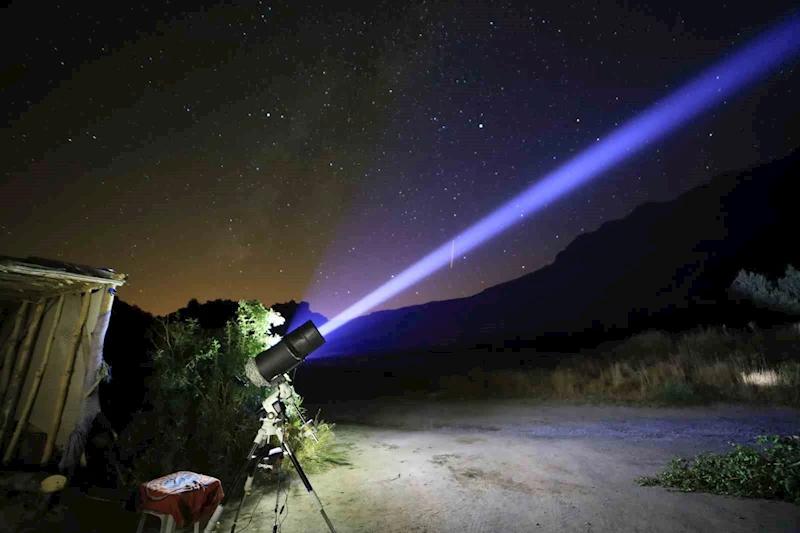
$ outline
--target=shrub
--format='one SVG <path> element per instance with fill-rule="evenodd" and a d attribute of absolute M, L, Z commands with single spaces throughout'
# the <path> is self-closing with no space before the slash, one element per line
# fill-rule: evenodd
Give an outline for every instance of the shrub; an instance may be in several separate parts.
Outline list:
<path fill-rule="evenodd" d="M 800 405 L 800 328 L 795 325 L 764 329 L 733 330 L 726 327 L 706 328 L 670 335 L 656 331 L 649 331 L 632 337 L 605 352 L 586 354 L 581 357 L 566 358 L 554 369 L 535 372 L 528 370 L 504 371 L 518 376 L 512 379 L 499 372 L 486 373 L 480 382 L 482 394 L 508 394 L 512 392 L 529 397 L 599 402 L 640 402 L 659 405 L 684 405 L 722 401 L 792 405 Z M 470 390 L 467 376 L 453 376 L 439 381 L 443 389 L 460 390 L 466 395 Z"/>
<path fill-rule="evenodd" d="M 614 355 L 618 358 L 623 358 L 634 357 L 638 359 L 651 360 L 659 360 L 667 358 L 673 348 L 673 340 L 669 335 L 661 331 L 655 330 L 649 330 L 633 336 L 627 339 L 614 348 Z"/>
<path fill-rule="evenodd" d="M 230 482 L 243 462 L 260 425 L 261 402 L 272 391 L 254 386 L 246 378 L 243 370 L 247 360 L 279 341 L 279 337 L 270 333 L 273 326 L 282 324 L 284 319 L 278 314 L 254 301 L 240 301 L 235 319 L 228 321 L 221 330 L 204 330 L 195 319 L 160 320 L 151 332 L 155 347 L 153 355 L 154 379 L 150 389 L 150 399 L 153 409 L 138 414 L 123 434 L 122 445 L 129 453 L 129 483 L 135 484 L 179 470 L 197 471 L 219 478 L 224 485 Z M 290 421 L 286 435 L 295 453 L 313 463 L 324 462 L 333 440 L 333 425 L 321 424 L 320 443 L 306 450 L 307 439 L 303 438 L 297 411 L 303 414 L 302 399 L 297 394 L 287 406 Z"/>
<path fill-rule="evenodd" d="M 644 486 L 661 486 L 676 489 L 685 492 L 706 492 L 723 495 L 783 500 L 800 504 L 800 435 L 786 437 L 772 436 L 761 436 L 757 438 L 758 447 L 733 444 L 733 451 L 723 454 L 708 453 L 699 455 L 692 461 L 682 458 L 677 458 L 670 461 L 666 469 L 655 476 L 637 478 L 636 482 Z"/>
<path fill-rule="evenodd" d="M 784 277 L 779 279 L 774 283 L 761 274 L 748 272 L 744 270 L 740 271 L 730 287 L 731 292 L 737 296 L 746 298 L 761 306 L 789 314 L 800 315 L 800 272 L 790 265 L 786 269 Z"/>
<path fill-rule="evenodd" d="M 652 401 L 668 405 L 688 405 L 698 403 L 700 399 L 694 386 L 685 380 L 681 379 L 670 379 L 661 385 L 661 387 L 650 392 Z"/>

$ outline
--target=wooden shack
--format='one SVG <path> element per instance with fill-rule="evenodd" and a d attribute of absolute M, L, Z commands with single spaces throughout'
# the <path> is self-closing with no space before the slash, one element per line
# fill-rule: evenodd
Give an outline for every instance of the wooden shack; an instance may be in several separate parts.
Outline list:
<path fill-rule="evenodd" d="M 36 258 L 23 259 L 0 256 L 0 399 L 0 448 L 3 466 L 10 464 L 46 466 L 58 460 L 61 470 L 73 468 L 83 452 L 88 427 L 99 412 L 98 384 L 105 375 L 102 348 L 116 289 L 125 283 L 126 275 L 111 270 Z"/>

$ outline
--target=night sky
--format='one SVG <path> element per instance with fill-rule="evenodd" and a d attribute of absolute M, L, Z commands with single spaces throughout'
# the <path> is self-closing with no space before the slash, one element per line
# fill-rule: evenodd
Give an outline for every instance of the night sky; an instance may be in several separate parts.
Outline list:
<path fill-rule="evenodd" d="M 257 298 L 266 304 L 305 299 L 314 311 L 333 316 L 610 131 L 786 14 L 795 2 L 701 2 L 694 0 L 638 4 L 613 1 L 488 3 L 322 2 L 245 2 L 205 5 L 169 2 L 130 6 L 124 2 L 86 3 L 86 7 L 18 2 L 2 11 L 2 100 L 9 118 L 0 135 L 0 255 L 43 257 L 107 268 L 129 274 L 129 283 L 118 292 L 121 298 L 157 315 L 174 311 L 190 300 Z M 683 129 L 464 257 L 456 248 L 455 264 L 386 303 L 382 309 L 465 296 L 546 265 L 578 234 L 625 215 L 642 202 L 668 200 L 722 172 L 782 156 L 800 144 L 799 65 L 794 62 Z"/>

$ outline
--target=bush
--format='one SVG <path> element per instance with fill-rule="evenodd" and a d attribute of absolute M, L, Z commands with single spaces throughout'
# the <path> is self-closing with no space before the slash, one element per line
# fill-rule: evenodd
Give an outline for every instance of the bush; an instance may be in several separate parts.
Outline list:
<path fill-rule="evenodd" d="M 762 436 L 757 438 L 758 448 L 744 445 L 732 444 L 734 450 L 726 454 L 718 454 L 708 453 L 699 455 L 692 461 L 682 458 L 673 459 L 668 464 L 667 468 L 656 476 L 637 478 L 636 482 L 644 486 L 661 486 L 676 489 L 685 492 L 706 492 L 723 495 L 783 500 L 800 504 L 800 436 L 795 435 L 790 437 Z"/>
<path fill-rule="evenodd" d="M 178 470 L 191 470 L 219 478 L 224 485 L 229 484 L 244 461 L 260 424 L 260 402 L 273 391 L 253 386 L 243 374 L 246 361 L 279 341 L 279 337 L 270 333 L 273 326 L 282 324 L 284 319 L 278 314 L 254 301 L 240 301 L 235 319 L 228 321 L 222 329 L 204 330 L 195 319 L 160 320 L 151 333 L 154 343 L 154 379 L 150 388 L 151 410 L 137 415 L 122 436 L 123 453 L 128 452 L 129 484 L 137 484 Z M 309 439 L 303 439 L 297 410 L 303 415 L 302 398 L 295 394 L 294 401 L 287 404 L 290 423 L 287 428 L 287 438 L 296 454 L 308 460 L 314 467 L 326 462 L 333 439 L 333 425 L 320 424 L 320 443 L 306 448 Z"/>
<path fill-rule="evenodd" d="M 635 358 L 639 360 L 652 361 L 656 361 L 667 359 L 674 346 L 673 340 L 669 335 L 662 331 L 654 330 L 649 330 L 628 338 L 613 349 L 613 354 L 615 359 L 620 359 Z"/>
<path fill-rule="evenodd" d="M 785 276 L 774 283 L 761 274 L 753 273 L 743 270 L 737 275 L 730 288 L 734 295 L 746 298 L 761 306 L 788 314 L 800 315 L 800 272 L 790 264 L 785 271 Z"/>
<path fill-rule="evenodd" d="M 681 379 L 670 379 L 664 383 L 661 387 L 652 393 L 652 400 L 658 403 L 662 403 L 666 405 L 689 405 L 699 403 L 700 399 L 694 386 L 690 383 Z"/>

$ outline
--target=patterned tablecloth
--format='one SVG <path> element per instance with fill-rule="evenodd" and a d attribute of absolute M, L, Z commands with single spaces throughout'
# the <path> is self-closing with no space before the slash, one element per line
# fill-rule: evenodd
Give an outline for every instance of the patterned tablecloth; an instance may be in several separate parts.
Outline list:
<path fill-rule="evenodd" d="M 147 510 L 172 515 L 178 527 L 183 527 L 209 517 L 223 498 L 224 495 L 220 480 L 212 477 L 187 471 L 182 471 L 167 475 L 140 485 L 139 503 L 138 507 L 139 511 Z"/>

